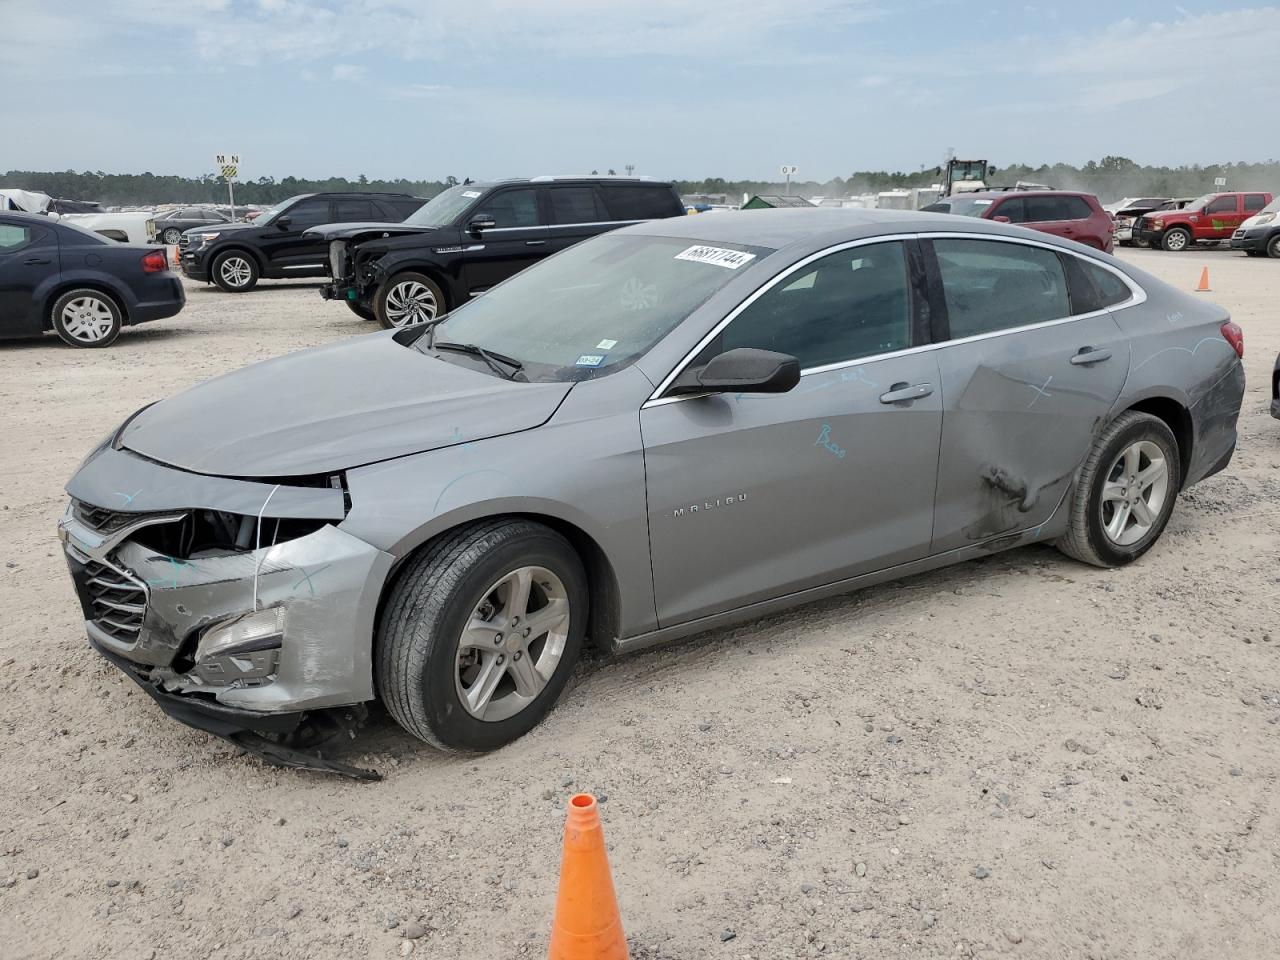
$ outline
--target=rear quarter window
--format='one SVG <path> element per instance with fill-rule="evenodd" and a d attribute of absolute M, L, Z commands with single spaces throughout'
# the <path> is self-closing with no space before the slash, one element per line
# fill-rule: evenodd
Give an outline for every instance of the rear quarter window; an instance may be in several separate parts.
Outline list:
<path fill-rule="evenodd" d="M 605 205 L 611 220 L 640 220 L 665 218 L 683 213 L 683 209 L 669 187 L 663 186 L 606 185 L 602 187 Z"/>

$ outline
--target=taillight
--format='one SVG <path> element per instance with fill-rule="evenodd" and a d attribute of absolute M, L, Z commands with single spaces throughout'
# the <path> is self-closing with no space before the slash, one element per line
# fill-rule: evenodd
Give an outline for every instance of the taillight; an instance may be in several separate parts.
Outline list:
<path fill-rule="evenodd" d="M 150 273 L 161 272 L 167 269 L 168 265 L 167 255 L 165 251 L 156 250 L 149 252 L 143 256 L 141 261 L 144 273 Z"/>
<path fill-rule="evenodd" d="M 1244 355 L 1244 333 L 1242 328 L 1237 324 L 1233 322 L 1227 322 L 1221 325 L 1221 332 L 1223 336 L 1236 353 L 1238 357 L 1242 359 Z"/>

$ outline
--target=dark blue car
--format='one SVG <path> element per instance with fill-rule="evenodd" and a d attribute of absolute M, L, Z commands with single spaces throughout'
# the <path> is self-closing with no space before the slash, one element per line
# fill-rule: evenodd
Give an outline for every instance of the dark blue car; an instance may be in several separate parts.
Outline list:
<path fill-rule="evenodd" d="M 185 305 L 185 293 L 180 279 L 170 271 L 165 248 L 122 244 L 75 226 L 39 215 L 0 212 L 0 337 L 27 337 L 54 330 L 66 344 L 84 347 L 104 347 L 115 341 L 123 326 L 175 316 Z"/>

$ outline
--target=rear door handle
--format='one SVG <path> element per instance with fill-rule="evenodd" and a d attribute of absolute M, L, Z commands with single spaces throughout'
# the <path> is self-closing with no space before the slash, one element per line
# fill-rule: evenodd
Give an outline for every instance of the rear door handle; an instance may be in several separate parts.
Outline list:
<path fill-rule="evenodd" d="M 547 242 L 544 240 L 527 240 L 525 242 L 527 246 L 536 246 L 543 245 Z"/>
<path fill-rule="evenodd" d="M 879 401 L 883 404 L 892 404 L 920 399 L 930 396 L 934 390 L 933 386 L 928 383 L 909 385 L 904 382 L 892 385 L 890 390 L 880 396 Z"/>
<path fill-rule="evenodd" d="M 1107 349 L 1098 349 L 1087 347 L 1080 349 L 1077 353 L 1070 358 L 1070 363 L 1074 365 L 1088 365 L 1105 361 L 1111 357 L 1111 351 Z"/>
<path fill-rule="evenodd" d="M 23 263 L 27 265 L 44 265 L 51 264 L 52 260 L 48 258 L 31 257 L 24 259 Z"/>

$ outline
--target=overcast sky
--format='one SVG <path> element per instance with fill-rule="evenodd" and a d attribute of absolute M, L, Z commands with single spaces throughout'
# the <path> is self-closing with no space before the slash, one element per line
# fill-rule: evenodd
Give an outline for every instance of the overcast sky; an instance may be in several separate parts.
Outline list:
<path fill-rule="evenodd" d="M 1226 2 L 992 2 L 988 0 L 744 0 L 706 4 L 683 0 L 454 0 L 0 0 L 0 168 L 196 174 L 210 171 L 215 152 L 239 151 L 242 176 L 492 177 L 624 168 L 659 177 L 776 178 L 780 162 L 796 163 L 802 179 L 820 180 L 862 169 L 917 169 L 939 163 L 947 150 L 997 163 L 1081 162 L 1114 153 L 1148 164 L 1270 159 L 1280 156 L 1280 7 L 1248 7 Z"/>

